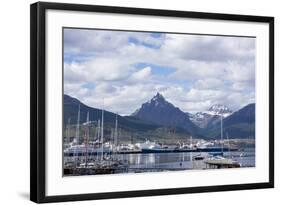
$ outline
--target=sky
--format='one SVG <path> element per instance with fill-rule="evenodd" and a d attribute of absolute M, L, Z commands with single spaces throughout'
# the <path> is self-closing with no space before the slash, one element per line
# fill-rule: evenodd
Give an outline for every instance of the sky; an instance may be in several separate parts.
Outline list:
<path fill-rule="evenodd" d="M 182 34 L 177 34 L 150 32 L 137 32 L 85 29 L 70 29 L 64 28 L 64 93 L 76 98 L 91 107 L 100 108 L 123 115 L 129 115 L 159 92 L 170 102 L 185 112 L 205 111 L 214 104 L 223 104 L 235 111 L 250 103 L 255 102 L 255 38 Z"/>

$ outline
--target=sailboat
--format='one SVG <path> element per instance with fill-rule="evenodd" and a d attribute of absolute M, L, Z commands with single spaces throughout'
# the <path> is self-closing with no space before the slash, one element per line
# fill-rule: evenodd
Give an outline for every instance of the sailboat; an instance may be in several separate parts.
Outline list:
<path fill-rule="evenodd" d="M 64 156 L 67 156 L 64 161 L 65 165 L 72 166 L 76 167 L 79 166 L 79 156 L 81 156 L 81 154 L 79 150 L 81 149 L 81 145 L 79 144 L 79 140 L 80 116 L 80 103 L 78 106 L 78 110 L 77 121 L 75 137 L 71 143 L 69 143 L 69 146 L 64 149 Z M 69 136 L 69 131 L 68 129 L 67 131 L 67 132 Z M 69 130 L 69 126 L 70 126 L 68 123 L 68 128 Z"/>
<path fill-rule="evenodd" d="M 101 145 L 98 149 L 95 145 L 90 145 L 89 142 L 89 122 L 90 124 L 89 117 L 89 113 L 88 111 L 87 116 L 86 123 L 84 123 L 84 126 L 86 126 L 85 135 L 85 142 L 81 144 L 80 141 L 80 113 L 81 113 L 80 109 L 80 105 L 79 103 L 78 108 L 76 130 L 75 137 L 71 143 L 69 143 L 70 145 L 64 149 L 64 156 L 66 156 L 65 161 L 66 164 L 73 163 L 74 167 L 78 167 L 82 164 L 86 165 L 89 160 L 88 157 L 89 153 L 93 155 L 95 152 L 98 156 L 100 153 L 100 160 L 102 160 L 104 151 L 109 153 L 109 149 L 104 149 L 103 144 L 103 110 L 102 113 L 102 121 L 101 130 L 99 127 L 98 132 L 99 130 L 98 136 L 101 135 Z M 85 163 L 81 163 L 84 159 Z M 100 126 L 99 123 L 98 121 L 98 126 Z"/>
<path fill-rule="evenodd" d="M 128 163 L 124 160 L 119 160 L 117 155 L 118 153 L 118 115 L 116 114 L 114 137 L 113 142 L 105 142 L 104 129 L 104 109 L 101 110 L 101 120 L 97 120 L 97 128 L 96 132 L 97 142 L 89 142 L 90 128 L 89 112 L 87 112 L 87 116 L 86 121 L 82 126 L 84 129 L 84 142 L 80 144 L 80 105 L 79 103 L 78 108 L 77 123 L 75 137 L 72 143 L 69 144 L 71 145 L 64 150 L 64 173 L 69 174 L 75 175 L 88 174 L 98 174 L 115 173 L 122 172 L 128 168 Z M 93 155 L 96 155 L 96 159 L 94 159 Z M 110 157 L 113 152 L 114 156 Z M 67 135 L 69 135 L 68 132 L 67 130 Z"/>
<path fill-rule="evenodd" d="M 70 118 L 68 118 L 68 122 L 66 126 L 66 132 L 65 133 L 66 135 L 63 146 L 64 148 L 65 149 L 71 146 L 70 137 Z"/>
<path fill-rule="evenodd" d="M 209 158 L 208 158 L 204 161 L 209 168 L 234 168 L 241 167 L 241 164 L 235 160 L 231 159 L 232 158 L 227 158 L 223 156 L 224 151 L 223 144 L 223 117 L 221 114 L 221 150 L 222 154 L 220 155 L 213 156 Z"/>

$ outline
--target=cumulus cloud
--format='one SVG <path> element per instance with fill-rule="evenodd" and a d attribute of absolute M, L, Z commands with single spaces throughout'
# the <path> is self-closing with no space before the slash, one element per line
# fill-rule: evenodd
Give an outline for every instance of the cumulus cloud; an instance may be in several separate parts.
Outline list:
<path fill-rule="evenodd" d="M 223 85 L 224 87 L 224 84 L 223 79 L 211 78 L 207 78 L 205 79 L 201 79 L 197 80 L 194 84 L 194 87 L 200 89 L 220 89 Z"/>
<path fill-rule="evenodd" d="M 135 83 L 135 81 L 140 81 L 147 80 L 151 75 L 151 67 L 146 67 L 132 74 L 131 79 L 132 77 L 131 81 L 132 79 Z"/>
<path fill-rule="evenodd" d="M 101 30 L 76 29 L 64 29 L 64 52 L 67 53 L 79 54 L 80 53 L 87 54 L 91 54 L 107 52 L 111 52 L 119 48 L 127 42 L 127 37 L 126 33 L 120 32 L 115 32 L 113 37 L 110 32 Z"/>
<path fill-rule="evenodd" d="M 173 34 L 168 34 L 165 43 L 164 41 L 163 49 L 167 52 L 171 52 L 175 56 L 185 59 L 193 60 L 206 61 L 217 61 L 234 60 L 238 58 L 241 60 L 248 60 L 254 57 L 255 49 L 254 40 L 247 38 L 227 37 L 215 36 L 193 35 L 188 36 L 188 39 L 185 35 Z"/>
<path fill-rule="evenodd" d="M 216 103 L 226 104 L 234 110 L 255 101 L 255 38 L 176 34 L 153 33 L 143 32 L 132 32 L 78 29 L 64 29 L 64 92 L 78 98 L 85 103 L 94 107 L 100 107 L 104 105 L 106 109 L 126 115 L 131 113 L 143 103 L 153 97 L 157 92 L 161 92 L 167 99 L 185 112 L 204 110 Z"/>

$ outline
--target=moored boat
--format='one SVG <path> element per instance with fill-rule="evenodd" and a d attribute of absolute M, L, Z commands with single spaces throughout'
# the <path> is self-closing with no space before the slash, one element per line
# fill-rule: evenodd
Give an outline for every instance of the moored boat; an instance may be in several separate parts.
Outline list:
<path fill-rule="evenodd" d="M 223 117 L 221 114 L 221 144 L 220 155 L 214 155 L 204 160 L 204 161 L 207 166 L 207 168 L 219 168 L 217 169 L 224 168 L 236 168 L 241 167 L 241 165 L 238 161 L 231 159 L 233 158 L 228 158 L 223 156 L 224 151 L 223 142 Z M 228 151 L 231 151 L 229 150 L 231 149 L 227 148 Z"/>

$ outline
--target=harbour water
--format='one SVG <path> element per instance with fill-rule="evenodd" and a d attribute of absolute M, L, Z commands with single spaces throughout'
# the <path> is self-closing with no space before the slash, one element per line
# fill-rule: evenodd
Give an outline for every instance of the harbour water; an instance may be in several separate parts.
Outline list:
<path fill-rule="evenodd" d="M 197 156 L 201 156 L 206 157 L 210 154 L 209 153 L 187 152 L 180 153 L 153 153 L 143 154 L 145 153 L 137 154 L 123 154 L 119 156 L 119 157 L 128 162 L 129 166 L 129 170 L 136 171 L 140 169 L 141 172 L 150 171 L 181 170 L 190 169 L 205 169 L 205 163 L 201 160 L 197 160 L 193 159 Z M 241 167 L 255 167 L 255 148 L 248 148 L 243 151 L 227 152 L 223 153 L 225 157 L 229 158 L 229 157 L 237 161 L 241 164 Z"/>
<path fill-rule="evenodd" d="M 207 167 L 206 163 L 203 161 L 212 155 L 212 153 L 202 152 L 173 152 L 171 153 L 144 153 L 124 154 L 120 154 L 113 156 L 123 162 L 127 163 L 126 169 L 118 169 L 118 171 L 113 173 L 131 173 L 154 172 L 168 171 L 185 170 L 199 170 L 206 169 Z M 239 163 L 241 167 L 255 167 L 255 148 L 246 148 L 245 150 L 239 151 L 224 152 L 223 155 L 224 157 L 233 159 Z M 205 159 L 195 160 L 199 156 Z"/>

